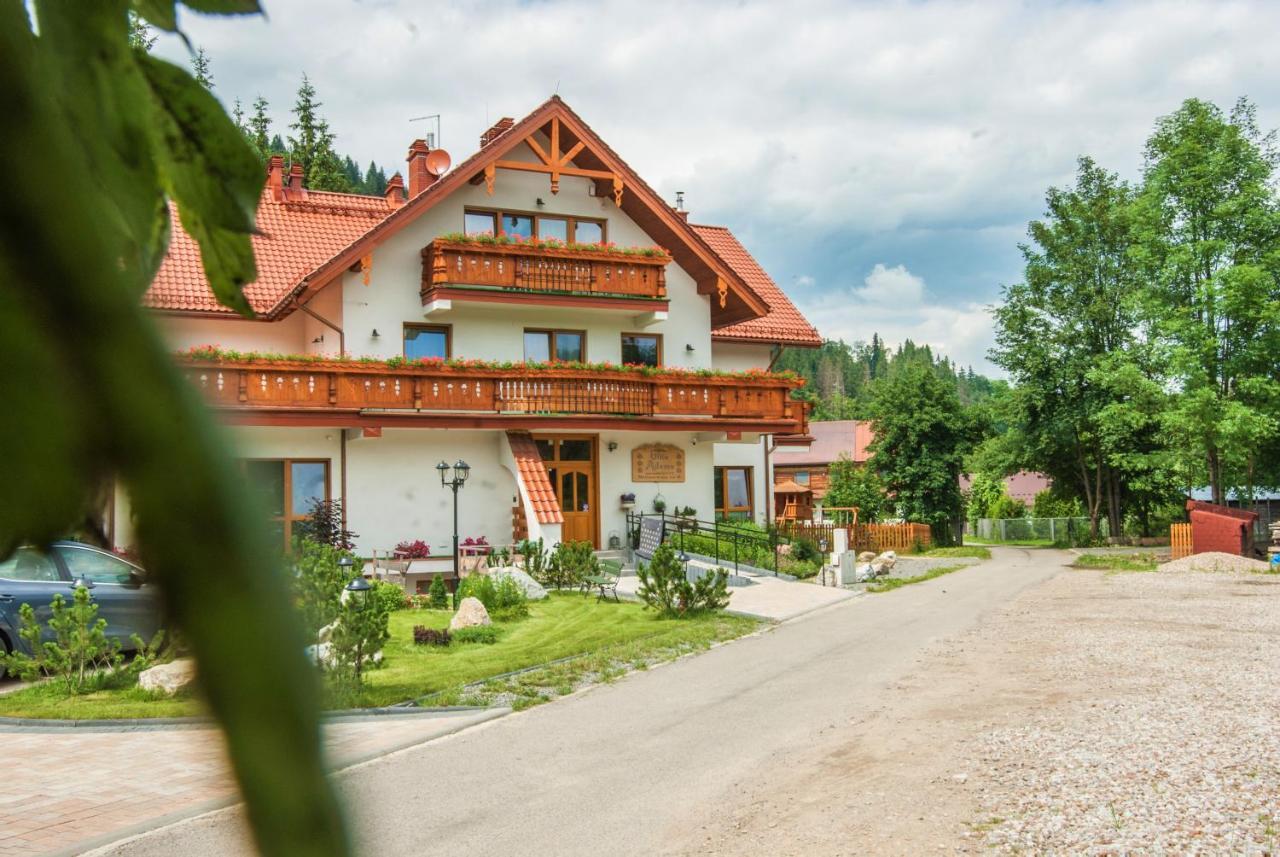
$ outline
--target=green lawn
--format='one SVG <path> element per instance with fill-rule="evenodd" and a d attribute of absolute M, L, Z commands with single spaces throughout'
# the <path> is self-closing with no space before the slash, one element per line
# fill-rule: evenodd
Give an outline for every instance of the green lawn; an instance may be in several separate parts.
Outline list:
<path fill-rule="evenodd" d="M 1156 570 L 1157 564 L 1156 554 L 1147 552 L 1136 552 L 1123 554 L 1083 554 L 1077 557 L 1071 566 L 1076 568 L 1102 570 L 1117 572 L 1151 572 Z"/>
<path fill-rule="evenodd" d="M 384 706 L 444 691 L 456 692 L 460 686 L 562 658 L 617 649 L 630 662 L 643 662 L 656 652 L 677 654 L 750 632 L 760 625 L 754 620 L 715 614 L 686 620 L 662 620 L 636 603 L 597 602 L 593 596 L 553 593 L 547 600 L 531 603 L 528 618 L 498 624 L 499 638 L 495 644 L 454 644 L 445 648 L 414 645 L 413 626 L 447 628 L 450 611 L 399 611 L 391 614 L 391 639 L 384 651 L 384 666 L 368 673 L 363 691 L 330 701 L 334 708 Z M 192 698 L 158 699 L 135 688 L 110 690 L 69 699 L 52 685 L 41 685 L 0 696 L 0 716 L 90 719 L 168 717 L 203 713 L 199 701 Z"/>
<path fill-rule="evenodd" d="M 973 557 L 985 560 L 991 558 L 991 553 L 988 547 L 975 545 L 966 545 L 962 546 L 934 548 L 921 554 L 926 557 L 959 558 L 966 558 Z"/>
<path fill-rule="evenodd" d="M 933 568 L 923 574 L 911 577 L 902 578 L 886 577 L 868 584 L 866 591 L 870 593 L 879 593 L 891 591 L 904 586 L 933 579 L 971 566 L 963 563 L 963 565 L 943 566 Z"/>

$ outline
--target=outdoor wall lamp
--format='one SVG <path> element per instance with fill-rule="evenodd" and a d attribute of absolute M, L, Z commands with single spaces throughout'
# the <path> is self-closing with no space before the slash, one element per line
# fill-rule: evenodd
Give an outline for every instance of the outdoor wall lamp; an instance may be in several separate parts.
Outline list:
<path fill-rule="evenodd" d="M 374 327 L 371 334 L 371 338 L 376 339 L 380 338 L 380 334 L 378 330 Z"/>
<path fill-rule="evenodd" d="M 686 344 L 686 352 L 691 353 L 695 351 L 695 347 L 691 344 Z"/>
<path fill-rule="evenodd" d="M 545 206 L 544 200 L 539 196 L 536 200 L 536 207 L 541 208 Z"/>
<path fill-rule="evenodd" d="M 619 444 L 615 441 L 609 441 L 607 444 L 607 448 L 609 452 L 613 452 L 617 450 Z"/>

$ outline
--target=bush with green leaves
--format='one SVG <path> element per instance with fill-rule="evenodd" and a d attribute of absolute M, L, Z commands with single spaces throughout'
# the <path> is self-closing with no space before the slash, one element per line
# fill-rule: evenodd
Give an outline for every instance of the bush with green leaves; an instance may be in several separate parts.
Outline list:
<path fill-rule="evenodd" d="M 433 609 L 443 610 L 449 608 L 449 592 L 442 574 L 436 574 L 428 588 L 429 606 Z"/>
<path fill-rule="evenodd" d="M 295 523 L 293 530 L 295 537 L 327 545 L 339 551 L 350 552 L 354 550 L 354 540 L 358 535 L 344 527 L 342 501 L 337 499 L 320 500 L 313 499 L 306 518 Z"/>
<path fill-rule="evenodd" d="M 792 541 L 789 555 L 794 561 L 805 563 L 821 562 L 822 555 L 817 544 L 809 537 L 799 537 Z"/>
<path fill-rule="evenodd" d="M 636 593 L 648 607 L 656 610 L 664 617 L 681 618 L 703 612 L 720 610 L 728 605 L 727 571 L 721 567 L 703 574 L 693 582 L 689 582 L 685 567 L 670 544 L 664 544 L 655 550 L 651 562 L 638 564 L 638 573 L 641 583 Z"/>
<path fill-rule="evenodd" d="M 382 602 L 388 612 L 392 612 L 405 609 L 410 605 L 403 588 L 399 585 L 385 580 L 373 580 L 371 584 L 371 589 L 368 594 L 370 598 L 375 598 Z"/>
<path fill-rule="evenodd" d="M 523 559 L 523 569 L 537 581 L 542 582 L 547 572 L 547 567 L 550 561 L 550 553 L 547 549 L 543 538 L 535 540 L 525 539 L 516 546 L 516 550 Z"/>
<path fill-rule="evenodd" d="M 353 683 L 357 686 L 362 684 L 365 670 L 375 663 L 373 659 L 390 638 L 389 625 L 389 611 L 384 600 L 376 597 L 371 589 L 364 597 L 350 597 L 342 604 L 338 622 L 330 638 L 333 656 L 331 676 L 338 684 Z"/>
<path fill-rule="evenodd" d="M 496 643 L 499 637 L 498 628 L 492 625 L 482 625 L 480 626 L 472 626 L 458 629 L 451 632 L 451 638 L 453 642 L 461 644 L 474 643 L 489 645 Z"/>
<path fill-rule="evenodd" d="M 474 574 L 461 581 L 458 592 L 458 598 L 475 597 L 484 605 L 491 618 L 498 620 L 518 618 L 528 615 L 528 607 L 527 598 L 523 590 L 515 580 L 509 577 L 495 577 L 488 575 Z"/>

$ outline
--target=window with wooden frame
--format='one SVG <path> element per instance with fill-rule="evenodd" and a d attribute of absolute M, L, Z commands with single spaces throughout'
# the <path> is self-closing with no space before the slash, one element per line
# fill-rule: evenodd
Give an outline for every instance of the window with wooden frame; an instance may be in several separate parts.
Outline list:
<path fill-rule="evenodd" d="M 490 234 L 587 244 L 603 243 L 606 239 L 606 221 L 602 219 L 586 218 L 560 214 L 545 214 L 533 212 L 498 210 L 466 209 L 464 213 L 464 233 L 468 235 Z"/>
<path fill-rule="evenodd" d="M 403 324 L 403 353 L 405 358 L 411 360 L 430 358 L 446 360 L 451 356 L 451 327 L 444 325 L 407 324 Z"/>
<path fill-rule="evenodd" d="M 241 462 L 249 487 L 259 498 L 260 508 L 267 510 L 273 534 L 282 548 L 287 550 L 291 544 L 295 524 L 310 517 L 310 512 L 315 502 L 330 500 L 330 461 L 326 459 L 246 459 Z"/>
<path fill-rule="evenodd" d="M 714 467 L 715 484 L 714 494 L 716 517 L 720 520 L 753 520 L 753 467 Z"/>
<path fill-rule="evenodd" d="M 808 486 L 810 483 L 810 475 L 809 471 L 795 471 L 792 476 L 793 481 L 802 486 Z"/>
<path fill-rule="evenodd" d="M 524 358 L 526 362 L 586 362 L 586 335 L 584 331 L 576 331 L 541 329 L 525 329 L 524 334 Z"/>
<path fill-rule="evenodd" d="M 656 334 L 622 333 L 621 338 L 621 362 L 625 365 L 641 365 L 653 367 L 658 367 L 662 365 L 662 335 Z"/>

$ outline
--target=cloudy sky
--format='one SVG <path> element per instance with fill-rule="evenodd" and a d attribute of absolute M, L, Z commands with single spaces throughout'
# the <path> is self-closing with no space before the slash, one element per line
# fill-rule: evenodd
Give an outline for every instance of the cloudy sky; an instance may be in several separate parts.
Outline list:
<path fill-rule="evenodd" d="M 854 342 L 878 332 L 892 343 L 913 337 L 983 371 L 992 333 L 986 309 L 1020 273 L 1017 243 L 1040 211 L 1046 186 L 1068 182 L 1082 152 L 1129 177 L 1141 170 L 1141 146 L 1155 119 L 1194 95 L 1227 106 L 1242 94 L 1256 101 L 1264 128 L 1280 125 L 1280 3 L 1171 2 L 1147 3 L 1066 2 L 732 3 L 600 0 L 471 3 L 395 0 L 265 0 L 267 19 L 182 18 L 183 28 L 211 54 L 216 92 L 225 102 L 265 95 L 281 132 L 303 71 L 315 83 L 342 153 L 399 169 L 409 141 L 425 127 L 410 117 L 442 113 L 442 142 L 457 161 L 474 151 L 479 133 L 500 116 L 523 116 L 555 90 L 670 201 L 682 189 L 694 221 L 729 225 L 826 336 Z M 156 52 L 185 62 L 185 47 L 166 37 Z"/>

